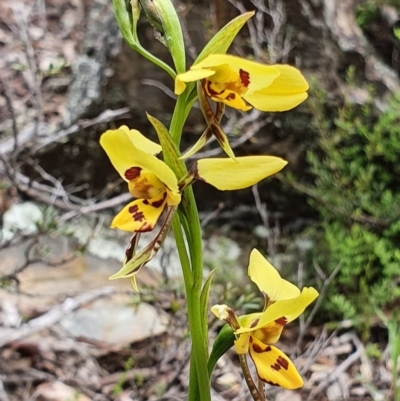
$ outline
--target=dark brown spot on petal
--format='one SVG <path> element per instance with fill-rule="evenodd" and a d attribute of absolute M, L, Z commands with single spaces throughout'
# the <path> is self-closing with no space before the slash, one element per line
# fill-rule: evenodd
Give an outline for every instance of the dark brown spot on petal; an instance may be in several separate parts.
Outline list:
<path fill-rule="evenodd" d="M 168 193 L 164 192 L 163 197 L 160 199 L 156 201 L 150 203 L 153 207 L 157 208 L 161 207 L 164 202 L 166 198 L 167 194 Z"/>
<path fill-rule="evenodd" d="M 280 324 L 278 325 L 284 326 L 286 325 L 288 321 L 287 321 L 286 317 L 282 316 L 284 317 L 278 318 L 280 319 L 275 320 L 275 323 Z"/>
<path fill-rule="evenodd" d="M 271 365 L 271 368 L 274 370 L 278 371 L 282 368 L 288 371 L 289 363 L 286 359 L 281 356 L 280 355 L 277 359 L 275 364 Z"/>
<path fill-rule="evenodd" d="M 261 346 L 260 346 L 257 344 L 253 344 L 253 346 L 252 346 L 254 351 L 257 353 L 262 353 L 264 351 Z"/>
<path fill-rule="evenodd" d="M 253 347 L 253 350 L 257 353 L 262 353 L 271 351 L 272 347 L 268 345 L 264 348 L 258 344 L 255 344 L 251 347 Z M 250 337 L 250 342 L 254 342 L 252 340 L 252 337 Z"/>
<path fill-rule="evenodd" d="M 280 386 L 278 384 L 274 382 L 261 379 L 261 380 L 265 381 L 265 383 L 275 386 Z"/>
<path fill-rule="evenodd" d="M 131 206 L 128 210 L 131 215 L 132 213 L 132 217 L 134 221 L 143 222 L 141 221 L 145 220 L 145 217 L 142 211 L 140 211 L 138 205 L 133 205 L 135 206 Z"/>
<path fill-rule="evenodd" d="M 231 93 L 224 99 L 229 100 L 234 100 L 236 98 L 236 94 L 235 93 Z"/>
<path fill-rule="evenodd" d="M 281 356 L 280 356 L 277 361 L 280 365 L 281 366 L 286 370 L 288 370 L 289 364 L 288 360 L 284 358 Z"/>
<path fill-rule="evenodd" d="M 250 74 L 248 72 L 241 69 L 240 68 L 239 73 L 240 79 L 242 84 L 246 87 L 248 87 L 250 83 Z"/>
<path fill-rule="evenodd" d="M 206 83 L 205 90 L 208 96 L 217 96 L 223 93 L 224 91 L 225 90 L 218 92 L 211 88 L 212 82 L 208 80 L 206 80 Z"/>
<path fill-rule="evenodd" d="M 256 326 L 258 324 L 259 320 L 260 319 L 258 319 L 254 320 L 254 322 L 249 326 L 252 328 Z"/>
<path fill-rule="evenodd" d="M 139 167 L 131 167 L 125 171 L 124 175 L 127 180 L 132 180 L 138 177 L 139 176 L 142 169 Z"/>

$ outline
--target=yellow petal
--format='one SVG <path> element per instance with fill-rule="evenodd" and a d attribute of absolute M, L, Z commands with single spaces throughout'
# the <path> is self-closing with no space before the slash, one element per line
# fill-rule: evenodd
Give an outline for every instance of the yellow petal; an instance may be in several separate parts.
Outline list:
<path fill-rule="evenodd" d="M 254 107 L 262 111 L 268 111 L 272 112 L 279 111 L 286 111 L 295 107 L 307 99 L 308 95 L 306 92 L 309 87 L 307 82 L 299 70 L 291 66 L 285 65 L 274 65 L 280 71 L 280 75 L 269 85 L 254 91 L 250 91 L 243 95 L 243 98 Z"/>
<path fill-rule="evenodd" d="M 258 377 L 263 381 L 272 385 L 279 386 L 288 389 L 294 389 L 302 387 L 303 381 L 292 361 L 284 353 L 274 346 L 264 344 L 260 341 L 253 337 L 252 336 L 249 351 L 256 368 Z"/>
<path fill-rule="evenodd" d="M 273 322 L 257 330 L 252 332 L 252 335 L 265 344 L 274 344 L 278 341 L 280 337 L 284 327 L 286 324 L 286 319 L 282 318 L 276 322 Z"/>
<path fill-rule="evenodd" d="M 249 187 L 257 183 L 261 180 L 281 170 L 287 163 L 287 162 L 280 158 L 271 156 L 248 156 L 244 157 L 239 157 L 234 160 L 226 158 L 205 159 L 199 160 L 196 164 L 196 173 L 198 178 L 212 185 L 220 190 L 235 190 Z"/>
<path fill-rule="evenodd" d="M 267 324 L 266 326 L 254 330 L 264 312 L 260 312 L 241 316 L 238 319 L 241 328 L 235 331 L 235 333 L 243 333 L 247 331 L 264 343 L 272 344 L 276 343 L 279 339 L 282 332 L 283 328 L 287 322 L 285 319 L 280 319 Z"/>
<path fill-rule="evenodd" d="M 249 348 L 250 342 L 249 343 L 250 337 L 250 333 L 244 333 L 240 335 L 238 339 L 234 342 L 235 350 L 238 354 L 246 354 L 249 352 Z"/>
<path fill-rule="evenodd" d="M 100 143 L 105 150 L 112 163 L 123 179 L 127 180 L 124 173 L 132 167 L 139 167 L 148 172 L 152 173 L 175 194 L 179 194 L 176 175 L 173 172 L 164 162 L 160 160 L 151 153 L 147 152 L 136 146 L 136 142 L 141 146 L 145 145 L 144 137 L 137 131 L 130 131 L 126 128 L 115 130 L 109 130 L 101 136 Z M 154 142 L 153 145 L 149 145 L 149 149 L 152 151 L 155 149 Z M 138 140 L 141 136 L 142 138 Z"/>
<path fill-rule="evenodd" d="M 242 327 L 236 331 L 239 334 L 246 332 L 254 331 L 267 326 L 273 322 L 279 322 L 283 325 L 295 319 L 304 312 L 305 308 L 317 298 L 318 293 L 313 287 L 305 287 L 298 297 L 284 300 L 278 301 L 271 305 L 262 313 L 258 322 L 252 327 Z"/>
<path fill-rule="evenodd" d="M 251 279 L 266 296 L 268 297 L 269 301 L 276 301 L 298 297 L 300 294 L 300 289 L 293 284 L 281 278 L 280 274 L 278 272 L 263 256 L 257 249 L 253 249 L 250 255 L 248 273 Z"/>
<path fill-rule="evenodd" d="M 124 173 L 129 167 L 132 167 L 132 154 L 137 150 L 153 155 L 160 153 L 162 149 L 160 145 L 150 140 L 144 136 L 137 130 L 131 130 L 126 126 L 122 126 L 116 130 L 108 130 L 100 137 L 100 144 L 106 152 L 115 168 L 125 180 Z"/>
<path fill-rule="evenodd" d="M 267 65 L 255 62 L 242 58 L 230 55 L 220 54 L 208 55 L 204 60 L 197 64 L 192 66 L 190 70 L 195 70 L 215 67 L 223 65 L 228 65 L 232 71 L 241 76 L 241 72 L 248 73 L 248 84 L 245 85 L 250 93 L 270 86 L 280 74 L 279 69 L 274 66 Z"/>
<path fill-rule="evenodd" d="M 234 108 L 239 110 L 246 111 L 250 110 L 252 107 L 247 104 L 243 99 L 241 96 L 234 92 L 227 89 L 221 94 L 217 96 L 211 96 L 211 99 L 217 102 L 222 102 L 230 107 Z"/>
<path fill-rule="evenodd" d="M 151 231 L 154 227 L 165 208 L 166 204 L 166 200 L 162 201 L 166 194 L 161 194 L 161 196 L 148 200 L 140 199 L 133 201 L 123 208 L 112 221 L 111 228 L 116 228 L 130 232 L 144 232 Z M 157 206 L 152 206 L 152 204 L 156 204 Z"/>
<path fill-rule="evenodd" d="M 205 78 L 214 75 L 215 73 L 214 71 L 206 69 L 202 70 L 192 70 L 192 69 L 184 73 L 176 75 L 174 93 L 178 95 L 180 95 L 184 91 L 186 87 L 185 83 L 188 82 L 194 82 Z"/>

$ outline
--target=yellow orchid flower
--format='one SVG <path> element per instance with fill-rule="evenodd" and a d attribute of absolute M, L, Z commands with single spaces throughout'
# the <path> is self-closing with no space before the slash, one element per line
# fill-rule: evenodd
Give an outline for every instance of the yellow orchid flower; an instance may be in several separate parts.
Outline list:
<path fill-rule="evenodd" d="M 255 156 L 239 157 L 235 160 L 227 158 L 202 159 L 197 161 L 188 173 L 178 181 L 174 172 L 162 161 L 154 155 L 162 151 L 161 146 L 149 140 L 138 131 L 123 126 L 115 130 L 108 130 L 100 137 L 100 142 L 114 166 L 121 176 L 128 184 L 128 188 L 133 197 L 138 198 L 124 207 L 112 221 L 111 227 L 127 231 L 139 233 L 152 230 L 165 209 L 168 211 L 159 232 L 149 244 L 137 253 L 137 246 L 140 236 L 134 235 L 127 250 L 124 263 L 120 271 L 111 276 L 111 279 L 124 278 L 131 278 L 134 288 L 137 288 L 135 278 L 140 269 L 154 257 L 162 244 L 169 230 L 174 215 L 181 200 L 181 191 L 196 180 L 201 180 L 221 190 L 235 190 L 249 187 L 281 170 L 288 163 L 279 157 L 269 156 Z"/>
<path fill-rule="evenodd" d="M 115 130 L 108 130 L 101 136 L 100 143 L 106 152 L 111 162 L 120 175 L 128 184 L 129 191 L 136 199 L 124 207 L 112 221 L 111 227 L 131 232 L 144 232 L 152 230 L 166 207 L 173 207 L 180 203 L 181 197 L 176 176 L 170 168 L 154 155 L 161 151 L 161 146 L 146 138 L 138 130 L 130 130 L 125 125 Z"/>
<path fill-rule="evenodd" d="M 304 101 L 307 97 L 308 83 L 298 69 L 288 65 L 266 65 L 235 56 L 222 54 L 212 54 L 190 68 L 190 70 L 177 75 L 175 82 L 175 92 L 178 96 L 185 90 L 187 82 L 201 81 L 203 90 L 208 97 L 217 102 L 221 102 L 231 107 L 245 111 L 249 110 L 253 107 L 259 110 L 273 112 L 290 110 Z"/>
<path fill-rule="evenodd" d="M 232 309 L 225 305 L 215 305 L 210 309 L 219 319 L 227 321 L 234 331 L 236 338 L 234 345 L 236 352 L 240 355 L 249 354 L 255 365 L 259 379 L 267 383 L 289 389 L 299 388 L 303 385 L 303 381 L 292 361 L 281 351 L 273 345 L 278 341 L 285 325 L 298 317 L 305 309 L 311 303 L 317 298 L 318 292 L 312 287 L 300 289 L 282 278 L 277 271 L 261 254 L 258 250 L 254 249 L 251 253 L 250 258 L 248 272 L 251 279 L 258 287 L 265 297 L 265 307 L 263 312 L 250 314 L 237 318 Z"/>

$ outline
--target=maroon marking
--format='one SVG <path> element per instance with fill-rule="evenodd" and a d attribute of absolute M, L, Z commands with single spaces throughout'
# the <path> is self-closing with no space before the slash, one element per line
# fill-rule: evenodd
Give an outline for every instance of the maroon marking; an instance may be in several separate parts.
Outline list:
<path fill-rule="evenodd" d="M 246 87 L 248 87 L 250 83 L 250 74 L 248 72 L 241 69 L 240 68 L 239 73 L 240 79 L 242 84 Z"/>
<path fill-rule="evenodd" d="M 278 318 L 280 319 L 275 320 L 275 323 L 280 324 L 278 325 L 284 326 L 286 325 L 288 321 L 287 321 L 286 317 L 282 316 L 284 317 Z"/>
<path fill-rule="evenodd" d="M 268 352 L 272 350 L 271 346 L 267 346 L 267 347 L 264 351 L 264 352 Z"/>
<path fill-rule="evenodd" d="M 135 206 L 131 206 L 128 210 L 131 215 L 132 213 L 133 220 L 136 221 L 143 222 L 141 221 L 145 220 L 145 217 L 143 213 L 143 212 L 140 211 L 137 205 L 133 205 Z"/>
<path fill-rule="evenodd" d="M 278 371 L 282 368 L 286 370 L 288 370 L 289 365 L 288 361 L 281 356 L 280 355 L 277 359 L 275 364 L 271 365 L 271 368 L 274 370 Z"/>
<path fill-rule="evenodd" d="M 225 91 L 223 90 L 220 92 L 218 92 L 214 90 L 211 88 L 212 82 L 207 80 L 206 85 L 207 85 L 206 89 L 208 93 L 209 96 L 216 96 L 221 94 Z"/>
<path fill-rule="evenodd" d="M 274 363 L 276 364 L 271 365 L 272 370 L 278 371 L 282 368 L 281 367 L 278 363 Z"/>
<path fill-rule="evenodd" d="M 166 198 L 167 194 L 168 193 L 164 192 L 163 197 L 159 200 L 152 202 L 151 205 L 152 206 L 156 208 L 157 208 L 161 207 L 163 203 Z"/>
<path fill-rule="evenodd" d="M 133 257 L 133 255 L 135 250 L 137 239 L 137 234 L 135 233 L 130 239 L 128 247 L 126 249 L 125 254 L 126 258 L 126 262 L 130 261 Z"/>
<path fill-rule="evenodd" d="M 274 386 L 278 386 L 278 384 L 271 381 L 264 380 L 265 382 L 266 383 Z M 262 378 L 261 380 L 263 380 Z"/>
<path fill-rule="evenodd" d="M 148 200 L 146 199 L 144 199 L 143 202 L 143 204 L 148 205 L 150 204 Z"/>
<path fill-rule="evenodd" d="M 251 328 L 255 327 L 258 323 L 259 322 L 259 318 L 255 320 L 250 326 L 250 328 Z"/>
<path fill-rule="evenodd" d="M 264 352 L 264 351 L 261 346 L 260 346 L 257 344 L 253 344 L 253 349 L 256 353 L 260 353 Z"/>
<path fill-rule="evenodd" d="M 124 175 L 127 180 L 132 180 L 138 177 L 139 176 L 142 169 L 139 167 L 131 167 L 125 171 Z"/>
<path fill-rule="evenodd" d="M 277 362 L 283 369 L 288 370 L 289 364 L 289 363 L 286 359 L 281 356 L 279 356 Z"/>
<path fill-rule="evenodd" d="M 231 93 L 224 99 L 229 100 L 234 100 L 236 98 L 236 94 L 235 93 Z"/>

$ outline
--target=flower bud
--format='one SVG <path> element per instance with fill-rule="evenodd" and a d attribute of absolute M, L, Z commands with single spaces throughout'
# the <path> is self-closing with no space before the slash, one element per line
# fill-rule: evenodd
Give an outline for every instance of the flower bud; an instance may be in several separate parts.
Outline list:
<path fill-rule="evenodd" d="M 177 73 L 181 73 L 186 70 L 185 59 L 185 50 L 181 26 L 175 9 L 171 1 L 172 0 L 139 0 L 141 6 L 150 24 L 152 25 L 156 32 L 156 37 L 165 44 L 172 56 Z"/>

